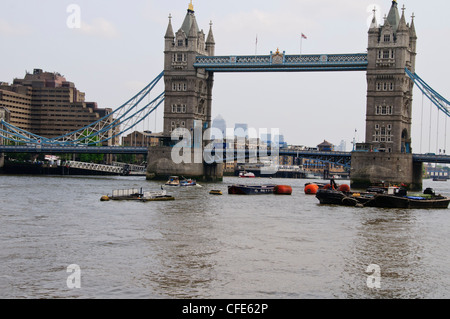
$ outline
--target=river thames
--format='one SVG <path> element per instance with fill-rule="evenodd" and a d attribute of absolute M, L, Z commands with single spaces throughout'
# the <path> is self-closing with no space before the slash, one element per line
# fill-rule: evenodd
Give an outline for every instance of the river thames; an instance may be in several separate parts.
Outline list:
<path fill-rule="evenodd" d="M 200 187 L 166 188 L 177 200 L 166 202 L 100 202 L 100 196 L 112 193 L 113 189 L 142 188 L 146 190 L 160 190 L 161 182 L 146 181 L 145 177 L 17 176 L 0 175 L 0 298 L 56 298 L 213 299 L 220 298 L 253 299 L 377 299 L 450 298 L 450 210 L 407 210 L 321 206 L 314 196 L 304 194 L 304 184 L 312 180 L 290 179 L 242 179 L 227 176 L 222 183 L 204 184 Z M 291 185 L 294 189 L 291 196 L 264 195 L 254 196 L 227 195 L 227 186 L 234 183 Z M 433 187 L 438 194 L 450 195 L 450 183 L 425 180 L 424 187 Z M 223 196 L 209 195 L 210 189 L 222 189 Z"/>

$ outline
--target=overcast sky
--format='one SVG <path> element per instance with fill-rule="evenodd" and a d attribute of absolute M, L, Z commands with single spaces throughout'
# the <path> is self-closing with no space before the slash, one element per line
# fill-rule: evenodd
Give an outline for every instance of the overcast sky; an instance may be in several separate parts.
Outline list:
<path fill-rule="evenodd" d="M 164 37 L 170 13 L 175 31 L 180 29 L 190 0 L 175 0 L 167 1 L 145 0 L 120 1 L 116 0 L 2 0 L 0 12 L 0 40 L 1 56 L 0 81 L 11 82 L 38 67 L 51 72 L 59 72 L 86 94 L 86 100 L 98 103 L 99 107 L 117 108 L 140 90 L 163 70 Z M 213 94 L 213 118 L 220 114 L 230 128 L 236 123 L 246 123 L 257 130 L 278 128 L 289 144 L 315 146 L 325 140 L 338 145 L 344 139 L 350 151 L 353 138 L 362 143 L 365 137 L 366 83 L 365 72 L 307 73 L 216 73 Z M 239 1 L 193 0 L 198 26 L 207 33 L 212 19 L 217 55 L 239 55 L 268 54 L 278 48 L 288 54 L 298 54 L 302 45 L 302 54 L 349 53 L 366 53 L 368 24 L 373 14 L 372 9 L 377 5 L 380 19 L 390 10 L 390 0 L 283 0 L 271 1 L 261 0 Z M 449 1 L 435 1 L 399 0 L 399 9 L 405 4 L 407 21 L 411 22 L 411 15 L 415 13 L 415 24 L 418 37 L 418 52 L 416 72 L 438 92 L 450 100 L 450 89 L 446 74 L 450 73 L 450 64 L 445 62 L 450 50 Z M 440 116 L 439 133 L 437 127 L 438 114 L 433 108 L 431 115 L 434 125 L 430 136 L 430 102 L 422 103 L 422 94 L 416 88 L 414 97 L 413 152 L 429 152 L 444 147 L 446 128 L 443 115 Z M 67 22 L 71 15 L 71 3 L 80 8 L 81 27 L 70 28 Z M 162 108 L 151 121 L 153 131 L 162 131 Z M 309 37 L 300 44 L 301 32 Z"/>

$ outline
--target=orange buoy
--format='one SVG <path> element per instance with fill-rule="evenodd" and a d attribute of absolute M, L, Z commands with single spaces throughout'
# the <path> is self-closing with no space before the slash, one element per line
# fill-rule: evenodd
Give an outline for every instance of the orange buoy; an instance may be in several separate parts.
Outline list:
<path fill-rule="evenodd" d="M 318 189 L 319 191 L 319 186 L 315 184 L 309 184 L 305 185 L 305 190 L 304 188 L 305 194 L 309 195 L 313 195 L 317 194 Z"/>
<path fill-rule="evenodd" d="M 346 184 L 342 184 L 344 185 L 339 186 L 339 191 L 344 192 L 350 192 L 350 186 Z"/>
<path fill-rule="evenodd" d="M 283 195 L 291 195 L 292 193 L 292 187 L 287 185 L 276 185 L 274 189 L 274 194 Z"/>
<path fill-rule="evenodd" d="M 324 187 L 325 190 L 328 190 L 333 188 L 331 184 L 326 184 Z"/>

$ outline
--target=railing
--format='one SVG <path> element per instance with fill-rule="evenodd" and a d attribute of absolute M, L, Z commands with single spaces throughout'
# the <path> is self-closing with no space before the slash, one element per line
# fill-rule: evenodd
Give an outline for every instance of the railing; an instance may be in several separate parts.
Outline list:
<path fill-rule="evenodd" d="M 111 146 L 99 147 L 77 146 L 64 146 L 32 144 L 32 145 L 9 146 L 4 145 L 0 145 L 0 152 L 9 153 L 50 153 L 48 154 L 56 153 L 60 153 L 93 154 L 148 154 L 148 148 L 142 147 L 127 147 Z"/>
<path fill-rule="evenodd" d="M 193 66 L 197 68 L 204 68 L 208 71 L 219 72 L 259 71 L 303 71 L 326 70 L 335 71 L 358 70 L 366 70 L 368 65 L 367 54 L 363 53 L 351 54 L 337 54 L 305 55 L 288 55 L 277 53 L 277 54 L 253 56 L 198 56 Z"/>
<path fill-rule="evenodd" d="M 124 171 L 123 167 L 106 165 L 100 164 L 81 162 L 75 161 L 66 161 L 66 166 L 70 168 L 74 168 L 87 170 L 96 171 L 107 172 L 111 173 L 122 174 Z"/>
<path fill-rule="evenodd" d="M 65 161 L 65 165 L 70 168 L 74 168 L 87 170 L 96 171 L 106 172 L 120 174 L 129 174 L 133 175 L 138 174 L 144 174 L 146 171 L 146 167 L 137 165 L 121 163 L 115 163 L 116 165 L 110 165 L 91 163 L 75 161 Z M 122 164 L 118 166 L 117 164 Z"/>

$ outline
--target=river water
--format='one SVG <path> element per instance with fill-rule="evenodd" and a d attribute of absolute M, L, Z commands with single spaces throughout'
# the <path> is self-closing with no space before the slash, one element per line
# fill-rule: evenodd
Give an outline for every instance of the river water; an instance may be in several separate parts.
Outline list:
<path fill-rule="evenodd" d="M 256 196 L 227 195 L 227 185 L 244 182 L 241 178 L 227 177 L 223 183 L 205 184 L 200 187 L 171 188 L 167 190 L 177 198 L 173 202 L 100 202 L 100 196 L 112 193 L 112 189 L 141 188 L 158 191 L 162 183 L 147 181 L 142 177 L 12 176 L 2 175 L 0 181 L 0 298 L 166 298 L 310 299 L 403 298 L 450 298 L 450 210 L 399 210 L 321 206 L 314 196 L 304 194 L 304 184 L 310 180 L 278 179 L 251 179 L 244 183 L 270 183 L 290 185 L 294 188 L 291 196 L 262 195 Z M 450 195 L 450 183 L 424 181 L 424 187 L 433 187 L 437 193 Z M 222 189 L 223 196 L 208 195 L 211 189 Z M 365 272 L 375 265 L 380 272 Z"/>

